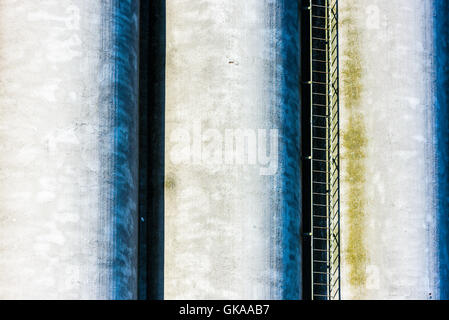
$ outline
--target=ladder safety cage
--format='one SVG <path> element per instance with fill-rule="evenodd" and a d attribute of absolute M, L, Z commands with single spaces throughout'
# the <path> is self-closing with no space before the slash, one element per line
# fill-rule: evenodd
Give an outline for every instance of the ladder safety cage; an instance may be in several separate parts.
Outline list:
<path fill-rule="evenodd" d="M 340 213 L 339 148 L 339 91 L 338 40 L 338 0 L 309 0 L 310 28 L 310 113 L 311 147 L 310 153 L 311 169 L 311 249 L 311 298 L 318 300 L 341 300 L 340 285 Z"/>

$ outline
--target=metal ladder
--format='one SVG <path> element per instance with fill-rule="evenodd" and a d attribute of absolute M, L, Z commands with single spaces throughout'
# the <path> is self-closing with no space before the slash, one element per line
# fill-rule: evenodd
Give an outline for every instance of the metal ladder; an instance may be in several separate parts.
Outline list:
<path fill-rule="evenodd" d="M 309 0 L 310 24 L 310 60 L 311 142 L 310 158 L 311 164 L 311 276 L 311 299 L 322 300 L 340 299 L 340 231 L 339 170 L 339 114 L 338 79 L 338 0 Z"/>

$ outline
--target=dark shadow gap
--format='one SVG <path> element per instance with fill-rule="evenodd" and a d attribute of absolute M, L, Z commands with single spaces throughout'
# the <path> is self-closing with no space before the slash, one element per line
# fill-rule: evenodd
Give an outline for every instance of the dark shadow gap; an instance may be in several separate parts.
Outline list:
<path fill-rule="evenodd" d="M 302 233 L 303 237 L 302 260 L 302 296 L 304 300 L 311 300 L 311 239 L 309 235 L 311 232 L 311 200 L 310 196 L 311 192 L 310 180 L 311 164 L 308 158 L 310 156 L 311 144 L 311 125 L 310 120 L 311 116 L 310 103 L 311 105 L 310 94 L 310 39 L 310 19 L 308 7 L 309 1 L 300 0 L 300 5 L 301 37 L 300 41 L 301 59 L 301 137 L 302 163 L 302 211 Z"/>
<path fill-rule="evenodd" d="M 140 44 L 139 53 L 140 57 L 139 68 L 140 72 L 139 79 L 139 212 L 139 241 L 138 256 L 139 260 L 138 275 L 138 298 L 142 300 L 164 299 L 164 275 L 164 168 L 165 90 L 165 0 L 140 1 Z"/>

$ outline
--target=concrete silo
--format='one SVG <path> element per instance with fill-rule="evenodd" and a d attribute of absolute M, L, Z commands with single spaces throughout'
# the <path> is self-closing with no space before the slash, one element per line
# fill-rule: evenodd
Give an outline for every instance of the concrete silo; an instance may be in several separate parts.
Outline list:
<path fill-rule="evenodd" d="M 243 1 L 205 0 L 201 1 L 167 1 L 167 19 L 165 141 L 165 299 L 297 299 L 301 297 L 301 238 L 300 234 L 301 204 L 300 173 L 299 50 L 299 10 L 297 1 L 266 1 L 255 0 Z"/>
<path fill-rule="evenodd" d="M 137 177 L 138 1 L 69 1 L 20 1 L 7 0 L 0 3 L 0 249 L 0 298 L 83 299 L 135 298 L 137 294 Z"/>

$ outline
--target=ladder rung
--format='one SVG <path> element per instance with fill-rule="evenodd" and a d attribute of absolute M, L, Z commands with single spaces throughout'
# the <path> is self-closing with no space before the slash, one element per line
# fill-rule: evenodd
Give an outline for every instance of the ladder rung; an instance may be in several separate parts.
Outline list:
<path fill-rule="evenodd" d="M 327 261 L 317 260 L 313 260 L 314 263 L 326 263 L 327 265 Z"/>
<path fill-rule="evenodd" d="M 312 2 L 311 6 L 312 4 L 312 7 L 319 7 L 328 9 L 328 6 L 324 5 L 314 4 Z"/>
<path fill-rule="evenodd" d="M 328 29 L 329 28 L 323 27 L 312 26 L 313 29 L 318 29 L 327 31 Z"/>
<path fill-rule="evenodd" d="M 312 84 L 316 84 L 327 85 L 328 83 L 327 82 L 323 82 L 315 81 L 312 80 L 311 82 Z"/>
<path fill-rule="evenodd" d="M 312 183 L 320 184 L 325 185 L 329 185 L 329 183 L 324 182 L 312 181 Z"/>
<path fill-rule="evenodd" d="M 315 203 L 312 205 L 320 207 L 324 207 L 327 208 L 327 205 L 323 204 L 319 204 Z"/>

